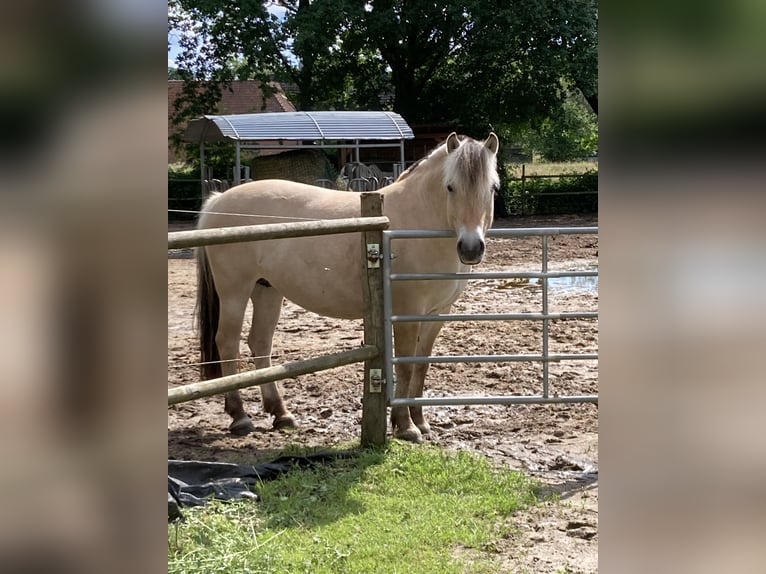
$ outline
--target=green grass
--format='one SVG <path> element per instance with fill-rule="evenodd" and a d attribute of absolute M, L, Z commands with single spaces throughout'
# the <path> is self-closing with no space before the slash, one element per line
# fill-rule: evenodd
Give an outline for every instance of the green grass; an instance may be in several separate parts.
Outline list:
<path fill-rule="evenodd" d="M 450 454 L 431 446 L 402 444 L 394 440 L 385 450 L 361 452 L 357 458 L 341 459 L 324 466 L 293 471 L 279 479 L 260 485 L 261 502 L 244 501 L 229 503 L 212 502 L 208 506 L 185 510 L 186 522 L 168 526 L 168 572 L 325 573 L 472 573 L 497 572 L 497 566 L 492 560 L 492 542 L 512 531 L 511 513 L 524 506 L 535 503 L 539 491 L 535 483 L 521 473 L 496 470 L 482 457 L 464 452 Z"/>
<path fill-rule="evenodd" d="M 506 174 L 510 177 L 505 179 L 502 192 L 506 210 L 509 215 L 541 215 L 587 213 L 598 213 L 598 167 L 596 162 L 570 162 L 527 164 L 525 169 L 526 181 L 521 181 L 521 166 L 507 166 Z"/>
<path fill-rule="evenodd" d="M 533 175 L 550 175 L 581 174 L 589 171 L 598 170 L 598 163 L 595 159 L 594 161 L 551 162 L 536 162 L 524 163 L 524 168 L 526 176 Z M 513 177 L 521 177 L 521 164 L 513 164 L 509 169 L 509 174 Z"/>

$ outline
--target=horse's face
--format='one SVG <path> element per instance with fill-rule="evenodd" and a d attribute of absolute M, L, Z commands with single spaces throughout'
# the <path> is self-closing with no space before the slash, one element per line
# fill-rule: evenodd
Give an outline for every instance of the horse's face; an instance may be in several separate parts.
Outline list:
<path fill-rule="evenodd" d="M 459 140 L 454 132 L 447 138 L 446 147 L 447 157 L 444 172 L 444 191 L 446 198 L 448 219 L 457 235 L 457 251 L 460 261 L 467 265 L 476 265 L 482 261 L 485 250 L 485 233 L 493 221 L 494 195 L 499 185 L 499 179 L 496 167 L 496 157 L 499 145 L 497 136 L 493 133 L 482 143 L 471 139 Z"/>

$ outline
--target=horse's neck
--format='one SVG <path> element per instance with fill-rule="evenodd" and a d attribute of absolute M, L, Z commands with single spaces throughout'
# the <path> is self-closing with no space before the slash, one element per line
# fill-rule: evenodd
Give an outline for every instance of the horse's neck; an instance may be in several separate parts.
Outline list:
<path fill-rule="evenodd" d="M 405 180 L 391 185 L 384 201 L 384 209 L 387 204 L 390 208 L 387 212 L 393 228 L 418 229 L 448 229 L 448 225 L 443 194 L 439 193 L 438 185 L 433 178 L 441 177 L 440 172 L 422 170 L 421 174 L 416 171 Z"/>

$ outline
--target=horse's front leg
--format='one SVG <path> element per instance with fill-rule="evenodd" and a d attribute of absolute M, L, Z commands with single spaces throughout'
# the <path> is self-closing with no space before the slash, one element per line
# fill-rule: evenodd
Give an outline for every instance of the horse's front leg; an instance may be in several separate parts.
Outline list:
<path fill-rule="evenodd" d="M 423 322 L 420 327 L 416 345 L 415 354 L 419 356 L 430 356 L 436 339 L 440 331 L 444 324 L 443 322 Z M 418 363 L 413 366 L 412 373 L 409 382 L 408 392 L 410 397 L 422 397 L 424 388 L 424 383 L 427 372 L 430 366 L 430 363 Z M 427 422 L 423 414 L 423 408 L 419 406 L 413 406 L 409 408 L 411 419 L 420 431 L 424 438 L 430 436 L 430 426 Z M 445 313 L 449 312 L 449 307 L 445 310 L 440 310 L 439 313 Z"/>
<path fill-rule="evenodd" d="M 391 419 L 394 438 L 414 442 L 422 442 L 422 433 L 410 416 L 410 408 L 403 406 L 396 406 L 391 408 Z M 396 323 L 394 327 L 395 345 L 395 353 L 397 357 L 414 355 L 417 343 L 419 324 L 415 323 Z M 397 379 L 395 393 L 395 398 L 406 398 L 410 396 L 410 383 L 413 372 L 413 366 L 409 364 L 395 364 Z"/>

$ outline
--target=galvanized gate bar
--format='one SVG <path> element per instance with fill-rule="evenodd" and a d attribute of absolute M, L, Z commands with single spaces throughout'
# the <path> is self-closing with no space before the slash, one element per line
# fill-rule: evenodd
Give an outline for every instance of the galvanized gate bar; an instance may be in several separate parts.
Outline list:
<path fill-rule="evenodd" d="M 384 231 L 381 244 L 381 253 L 383 277 L 383 311 L 384 333 L 383 349 L 384 355 L 384 376 L 386 383 L 386 391 L 387 399 L 390 405 L 394 397 L 395 380 L 393 363 L 392 359 L 394 354 L 393 347 L 393 339 L 391 269 L 392 252 L 391 251 L 391 237 L 389 233 Z"/>
<path fill-rule="evenodd" d="M 392 358 L 393 364 L 438 363 L 486 362 L 556 362 L 578 360 L 598 360 L 598 353 L 584 353 L 582 354 L 546 354 L 534 355 L 514 354 L 502 355 L 498 354 L 494 355 L 448 355 L 426 356 L 405 356 Z"/>
<path fill-rule="evenodd" d="M 569 235 L 575 235 L 598 234 L 598 227 L 541 227 L 539 228 L 515 228 L 489 229 L 486 234 L 487 237 L 509 237 L 532 236 Z M 391 238 L 442 238 L 455 237 L 455 232 L 450 230 L 389 230 L 388 233 Z"/>
<path fill-rule="evenodd" d="M 580 319 L 598 319 L 598 312 L 550 313 L 548 307 L 548 279 L 569 277 L 598 277 L 598 270 L 572 271 L 548 271 L 548 237 L 554 235 L 575 235 L 598 234 L 598 227 L 548 227 L 541 228 L 490 229 L 486 237 L 507 237 L 540 236 L 542 244 L 542 268 L 540 272 L 419 273 L 391 273 L 392 257 L 391 240 L 405 238 L 441 238 L 454 237 L 455 233 L 448 230 L 390 230 L 383 233 L 382 249 L 384 280 L 383 298 L 385 335 L 384 346 L 386 380 L 390 383 L 394 381 L 394 364 L 480 362 L 543 362 L 543 394 L 539 396 L 509 396 L 414 398 L 394 398 L 394 383 L 387 386 L 389 406 L 421 406 L 477 404 L 534 404 L 598 402 L 598 395 L 568 396 L 549 396 L 549 363 L 554 362 L 576 360 L 598 360 L 598 353 L 566 354 L 549 354 L 549 322 L 555 320 Z M 408 321 L 498 321 L 502 320 L 538 320 L 543 322 L 542 353 L 538 355 L 482 355 L 393 357 L 393 323 Z M 392 281 L 421 280 L 449 280 L 506 279 L 513 278 L 540 279 L 542 290 L 542 313 L 453 314 L 431 315 L 393 315 Z"/>
<path fill-rule="evenodd" d="M 589 319 L 598 318 L 598 312 L 562 312 L 560 313 L 524 313 L 474 314 L 444 314 L 422 315 L 394 315 L 390 317 L 392 322 L 452 321 L 492 321 L 515 320 L 558 320 Z"/>
<path fill-rule="evenodd" d="M 456 405 L 479 405 L 502 404 L 550 404 L 573 403 L 598 403 L 598 395 L 592 395 L 549 397 L 529 395 L 515 396 L 501 396 L 472 396 L 438 397 L 396 398 L 391 401 L 390 406 L 433 406 Z"/>
<path fill-rule="evenodd" d="M 480 272 L 458 273 L 394 273 L 390 274 L 391 281 L 414 280 L 444 280 L 463 279 L 467 280 L 486 279 L 499 279 L 514 278 L 531 279 L 554 278 L 587 277 L 598 277 L 598 271 L 592 270 L 585 270 L 581 271 L 551 271 L 546 273 L 542 272 Z"/>
<path fill-rule="evenodd" d="M 598 234 L 598 227 L 590 227 L 584 226 L 582 227 L 551 227 L 529 228 L 513 228 L 491 229 L 487 231 L 486 236 L 490 237 L 537 236 L 568 235 L 575 235 Z"/>
<path fill-rule="evenodd" d="M 542 322 L 542 355 L 547 359 L 549 358 L 549 320 L 545 317 Z M 541 279 L 542 285 L 542 312 L 543 316 L 547 316 L 549 312 L 548 303 L 548 279 L 545 277 Z M 548 235 L 542 235 L 542 273 L 548 273 Z M 545 399 L 549 398 L 549 363 L 546 359 L 543 363 L 543 392 L 542 394 Z"/>

